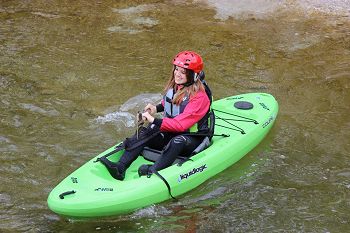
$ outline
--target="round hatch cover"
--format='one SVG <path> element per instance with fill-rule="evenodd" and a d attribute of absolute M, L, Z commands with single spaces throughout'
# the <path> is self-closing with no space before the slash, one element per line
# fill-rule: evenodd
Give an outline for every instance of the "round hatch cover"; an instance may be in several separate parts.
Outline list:
<path fill-rule="evenodd" d="M 238 108 L 236 109 L 248 110 L 253 108 L 253 104 L 247 101 L 238 101 L 234 103 L 234 107 Z"/>

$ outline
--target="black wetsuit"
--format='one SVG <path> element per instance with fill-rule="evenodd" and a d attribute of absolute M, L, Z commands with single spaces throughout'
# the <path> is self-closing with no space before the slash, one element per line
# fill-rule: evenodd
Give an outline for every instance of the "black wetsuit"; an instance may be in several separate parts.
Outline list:
<path fill-rule="evenodd" d="M 135 161 L 145 146 L 158 150 L 162 151 L 161 158 L 156 161 L 152 166 L 152 170 L 154 169 L 158 171 L 167 167 L 171 165 L 176 159 L 179 155 L 184 156 L 190 156 L 194 149 L 202 142 L 203 138 L 201 137 L 192 136 L 170 133 L 161 132 L 156 136 L 144 144 L 131 150 L 126 149 L 119 161 L 122 170 L 126 170 L 130 166 L 133 161 Z"/>

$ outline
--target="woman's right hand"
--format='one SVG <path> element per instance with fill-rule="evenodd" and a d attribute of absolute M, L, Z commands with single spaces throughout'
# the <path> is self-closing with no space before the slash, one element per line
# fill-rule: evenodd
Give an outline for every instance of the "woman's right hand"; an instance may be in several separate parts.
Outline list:
<path fill-rule="evenodd" d="M 153 123 L 155 118 L 147 111 L 143 113 L 142 114 L 143 120 L 147 120 L 148 122 L 152 124 Z"/>
<path fill-rule="evenodd" d="M 156 112 L 156 106 L 153 105 L 149 103 L 149 105 L 148 103 L 144 109 L 145 113 L 147 111 L 148 112 L 152 115 L 154 115 Z"/>

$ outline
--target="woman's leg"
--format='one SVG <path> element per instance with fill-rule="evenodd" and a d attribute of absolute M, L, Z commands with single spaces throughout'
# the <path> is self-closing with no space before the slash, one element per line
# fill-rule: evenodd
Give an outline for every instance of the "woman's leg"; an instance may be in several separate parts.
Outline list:
<path fill-rule="evenodd" d="M 132 162 L 136 160 L 142 151 L 145 146 L 147 146 L 151 145 L 155 147 L 159 146 L 164 147 L 169 140 L 166 139 L 162 133 L 159 133 L 158 135 L 146 142 L 144 144 L 134 148 L 130 149 L 126 149 L 123 154 L 120 158 L 118 162 L 112 162 L 106 158 L 101 156 L 100 161 L 105 165 L 112 177 L 119 180 L 123 180 L 125 176 L 125 172 L 127 169 L 132 163 Z M 134 135 L 132 139 L 137 136 Z"/>
<path fill-rule="evenodd" d="M 171 165 L 176 159 L 179 155 L 184 156 L 190 156 L 193 151 L 202 142 L 203 138 L 201 137 L 187 136 L 179 135 L 177 136 L 176 136 L 170 140 L 162 154 L 161 158 L 154 163 L 155 164 L 150 167 L 151 171 L 153 170 L 157 170 L 157 171 L 165 168 Z"/>
<path fill-rule="evenodd" d="M 148 141 L 143 145 L 135 148 L 131 150 L 125 150 L 124 154 L 121 157 L 118 162 L 121 163 L 123 170 L 125 170 L 130 166 L 132 162 L 136 160 L 146 145 L 154 149 L 161 150 L 163 149 L 165 145 L 169 142 L 170 139 L 168 135 L 164 133 L 159 133 L 159 134 L 150 140 Z"/>

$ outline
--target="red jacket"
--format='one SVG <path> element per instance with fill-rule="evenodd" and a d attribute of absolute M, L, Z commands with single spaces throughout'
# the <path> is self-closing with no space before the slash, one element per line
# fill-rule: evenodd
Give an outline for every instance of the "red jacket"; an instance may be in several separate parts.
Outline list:
<path fill-rule="evenodd" d="M 203 118 L 208 111 L 210 106 L 210 101 L 205 91 L 198 91 L 195 95 L 191 97 L 189 102 L 182 113 L 173 118 L 168 118 L 166 117 L 162 119 L 155 119 L 155 124 L 160 126 L 160 130 L 164 132 L 182 132 L 186 131 L 195 124 Z M 162 103 L 164 107 L 164 103 L 162 102 Z"/>

